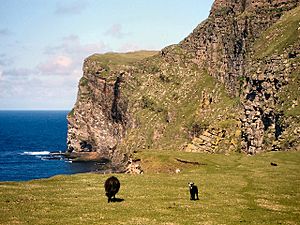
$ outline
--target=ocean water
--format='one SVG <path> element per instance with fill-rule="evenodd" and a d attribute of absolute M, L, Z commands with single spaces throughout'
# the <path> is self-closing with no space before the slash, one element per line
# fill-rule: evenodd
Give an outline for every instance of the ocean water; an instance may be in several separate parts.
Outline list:
<path fill-rule="evenodd" d="M 90 171 L 94 169 L 95 165 L 90 163 L 72 163 L 62 157 L 52 157 L 51 153 L 60 151 L 64 152 L 66 148 L 67 122 L 66 118 L 68 111 L 0 111 L 0 181 L 23 181 L 41 178 L 46 178 L 60 174 L 71 174 Z"/>

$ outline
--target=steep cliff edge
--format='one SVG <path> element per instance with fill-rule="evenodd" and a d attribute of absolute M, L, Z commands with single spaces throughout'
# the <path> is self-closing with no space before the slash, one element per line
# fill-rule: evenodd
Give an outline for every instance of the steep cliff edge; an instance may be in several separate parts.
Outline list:
<path fill-rule="evenodd" d="M 198 26 L 190 35 L 177 45 L 170 46 L 159 52 L 138 52 L 134 53 L 94 55 L 85 60 L 76 103 L 73 110 L 68 114 L 68 154 L 75 158 L 111 161 L 115 164 L 125 165 L 135 151 L 157 149 L 215 152 L 243 151 L 250 154 L 272 150 L 284 150 L 299 147 L 300 126 L 299 91 L 299 51 L 300 13 L 298 0 L 250 1 L 246 0 L 242 1 L 216 0 L 212 8 L 209 18 Z"/>
<path fill-rule="evenodd" d="M 140 52 L 119 54 L 109 53 L 101 55 L 95 54 L 89 57 L 84 61 L 83 70 L 83 76 L 80 80 L 79 85 L 79 89 L 76 103 L 73 109 L 68 115 L 68 152 L 70 157 L 81 160 L 102 160 L 107 161 L 108 159 L 115 158 L 115 150 L 126 133 L 127 128 L 130 126 L 130 117 L 128 113 L 128 100 L 121 90 L 122 89 L 125 70 L 130 71 L 131 66 L 135 61 L 151 56 L 157 52 L 145 51 Z"/>

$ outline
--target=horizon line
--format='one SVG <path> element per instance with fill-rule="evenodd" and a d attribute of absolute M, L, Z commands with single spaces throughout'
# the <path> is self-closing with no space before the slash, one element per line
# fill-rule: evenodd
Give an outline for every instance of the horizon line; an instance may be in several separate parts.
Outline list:
<path fill-rule="evenodd" d="M 60 108 L 31 108 L 33 109 L 29 108 L 8 108 L 6 109 L 0 109 L 0 111 L 70 111 L 73 109 L 71 108 L 72 109 Z"/>

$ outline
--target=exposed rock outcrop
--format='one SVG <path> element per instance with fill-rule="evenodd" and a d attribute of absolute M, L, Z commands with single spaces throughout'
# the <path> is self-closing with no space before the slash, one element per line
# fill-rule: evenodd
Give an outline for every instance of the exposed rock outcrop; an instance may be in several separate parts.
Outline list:
<path fill-rule="evenodd" d="M 267 1 L 263 0 L 255 1 L 234 1 L 219 0 L 215 1 L 208 19 L 197 27 L 190 36 L 180 43 L 185 48 L 197 56 L 191 59 L 198 65 L 207 67 L 209 74 L 225 84 L 227 91 L 233 96 L 239 96 L 242 104 L 244 108 L 244 112 L 241 118 L 242 126 L 242 140 L 241 149 L 250 154 L 254 154 L 271 148 L 266 143 L 266 133 L 276 141 L 282 135 L 283 129 L 282 120 L 283 116 L 278 107 L 279 104 L 277 95 L 282 87 L 287 84 L 290 76 L 300 66 L 296 64 L 291 65 L 291 56 L 297 57 L 298 48 L 296 42 L 291 45 L 285 55 L 273 55 L 263 59 L 257 59 L 253 52 L 259 49 L 253 49 L 260 35 L 273 25 L 281 18 L 283 14 L 298 6 L 299 0 L 275 1 Z M 279 149 L 278 145 L 273 140 L 272 149 Z M 294 19 L 299 21 L 299 14 L 295 11 Z M 298 27 L 292 27 L 295 36 L 297 32 Z M 288 35 L 282 32 L 278 32 L 283 36 Z M 264 42 L 271 45 L 274 40 L 268 42 Z M 201 146 L 207 146 L 207 143 Z"/>
<path fill-rule="evenodd" d="M 246 60 L 252 48 L 254 41 L 268 28 L 273 24 L 286 12 L 294 8 L 299 4 L 299 0 L 274 0 L 270 1 L 266 0 L 259 0 L 255 1 L 249 0 L 236 1 L 224 0 L 216 0 L 213 5 L 209 18 L 203 22 L 186 38 L 179 44 L 186 49 L 194 56 L 190 59 L 197 64 L 206 67 L 210 75 L 216 78 L 224 84 L 229 92 L 233 96 L 237 96 L 239 91 L 239 78 L 244 76 L 247 65 Z"/>
<path fill-rule="evenodd" d="M 115 155 L 115 151 L 119 143 L 126 133 L 126 130 L 130 123 L 130 118 L 128 114 L 127 103 L 128 101 L 121 91 L 122 85 L 122 80 L 126 73 L 121 71 L 111 72 L 109 67 L 95 60 L 96 55 L 85 59 L 83 70 L 83 76 L 80 81 L 77 101 L 74 108 L 68 115 L 68 151 L 71 156 L 78 152 L 96 152 L 100 153 L 96 156 L 98 159 L 105 158 L 110 159 Z"/>

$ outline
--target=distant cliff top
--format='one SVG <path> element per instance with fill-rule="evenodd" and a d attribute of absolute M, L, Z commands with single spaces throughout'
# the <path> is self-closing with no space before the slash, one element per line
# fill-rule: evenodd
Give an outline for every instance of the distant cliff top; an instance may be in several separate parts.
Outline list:
<path fill-rule="evenodd" d="M 121 53 L 111 52 L 103 54 L 94 54 L 87 58 L 89 60 L 98 61 L 102 61 L 100 62 L 105 63 L 111 66 L 116 65 L 129 65 L 137 61 L 141 60 L 145 58 L 150 57 L 158 53 L 158 51 L 147 51 L 143 50 L 141 51 L 129 52 L 125 53 Z"/>
<path fill-rule="evenodd" d="M 228 10 L 235 13 L 241 13 L 245 11 L 250 11 L 264 8 L 273 9 L 277 11 L 278 12 L 286 11 L 286 8 L 290 8 L 290 5 L 300 4 L 298 0 L 215 0 L 211 10 L 211 15 L 216 15 L 223 11 L 223 12 L 227 10 Z"/>

